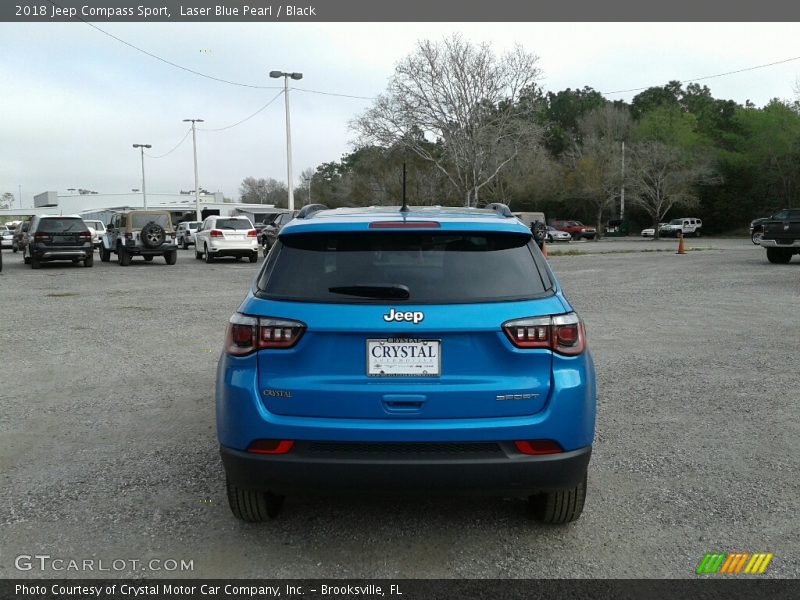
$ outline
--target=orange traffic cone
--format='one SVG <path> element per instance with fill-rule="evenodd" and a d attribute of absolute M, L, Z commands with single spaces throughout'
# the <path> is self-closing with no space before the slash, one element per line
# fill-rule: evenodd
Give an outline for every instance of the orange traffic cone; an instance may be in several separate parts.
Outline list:
<path fill-rule="evenodd" d="M 684 236 L 681 234 L 679 234 L 679 242 L 678 249 L 676 254 L 680 255 L 684 255 L 686 254 L 684 244 Z"/>
<path fill-rule="evenodd" d="M 549 257 L 548 256 L 548 252 L 546 242 L 544 239 L 542 242 L 542 253 L 545 258 Z"/>

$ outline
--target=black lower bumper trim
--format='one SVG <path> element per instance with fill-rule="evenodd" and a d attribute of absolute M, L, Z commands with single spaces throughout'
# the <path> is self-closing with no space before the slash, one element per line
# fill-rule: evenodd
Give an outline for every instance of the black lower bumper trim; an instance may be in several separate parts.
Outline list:
<path fill-rule="evenodd" d="M 227 478 L 232 484 L 244 489 L 259 489 L 282 493 L 298 490 L 339 490 L 392 489 L 421 490 L 452 489 L 493 493 L 511 493 L 528 494 L 538 490 L 568 488 L 577 485 L 585 475 L 591 455 L 591 445 L 577 450 L 555 454 L 529 456 L 513 452 L 505 452 L 495 457 L 456 456 L 444 457 L 416 456 L 405 454 L 398 456 L 367 456 L 355 457 L 346 453 L 339 456 L 306 456 L 292 451 L 281 455 L 267 455 L 253 454 L 224 447 L 220 449 Z"/>

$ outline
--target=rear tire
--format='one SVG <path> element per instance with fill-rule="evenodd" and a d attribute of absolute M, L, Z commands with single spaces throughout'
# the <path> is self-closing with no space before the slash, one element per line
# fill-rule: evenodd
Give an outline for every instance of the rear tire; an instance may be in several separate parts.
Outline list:
<path fill-rule="evenodd" d="M 793 253 L 789 250 L 782 248 L 773 248 L 769 247 L 771 248 L 766 248 L 767 258 L 770 263 L 777 264 L 785 264 L 789 263 L 792 257 Z"/>
<path fill-rule="evenodd" d="M 229 482 L 226 482 L 229 505 L 234 516 L 242 521 L 254 523 L 263 522 L 278 516 L 282 509 L 286 497 L 267 492 L 239 488 Z"/>
<path fill-rule="evenodd" d="M 41 263 L 40 259 L 36 256 L 35 255 L 31 255 L 29 259 L 29 263 L 32 269 L 38 269 L 41 267 Z"/>
<path fill-rule="evenodd" d="M 167 252 L 164 255 L 165 260 L 167 265 L 172 265 L 176 264 L 177 258 L 177 250 L 173 251 Z"/>
<path fill-rule="evenodd" d="M 250 254 L 249 259 L 250 263 L 254 263 L 257 262 L 258 258 L 258 253 L 257 251 Z"/>
<path fill-rule="evenodd" d="M 94 262 L 93 254 L 91 254 L 85 258 L 83 262 L 84 267 L 89 268 L 93 266 L 93 260 Z"/>
<path fill-rule="evenodd" d="M 214 262 L 214 258 L 209 251 L 207 246 L 208 245 L 204 246 L 204 254 L 205 262 L 209 264 L 210 264 Z"/>
<path fill-rule="evenodd" d="M 534 518 L 541 522 L 549 524 L 563 524 L 577 520 L 581 515 L 585 502 L 587 479 L 586 473 L 581 482 L 573 488 L 545 491 L 529 498 L 529 505 Z"/>
<path fill-rule="evenodd" d="M 109 250 L 107 250 L 102 246 L 101 246 L 99 251 L 100 257 L 101 262 L 109 262 L 111 254 Z"/>
<path fill-rule="evenodd" d="M 118 262 L 121 266 L 125 267 L 130 265 L 132 257 L 124 248 L 120 247 L 118 251 Z"/>

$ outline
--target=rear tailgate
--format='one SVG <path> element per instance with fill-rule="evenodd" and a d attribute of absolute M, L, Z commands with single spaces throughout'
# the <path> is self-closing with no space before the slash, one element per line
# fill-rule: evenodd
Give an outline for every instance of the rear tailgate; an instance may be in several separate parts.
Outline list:
<path fill-rule="evenodd" d="M 288 305 L 280 302 L 256 303 L 263 316 L 289 316 L 306 324 L 307 330 L 296 347 L 289 350 L 260 350 L 258 354 L 258 380 L 263 405 L 274 414 L 315 417 L 378 419 L 383 418 L 446 419 L 531 415 L 543 409 L 551 387 L 552 355 L 547 349 L 525 350 L 513 347 L 501 329 L 502 322 L 522 317 L 562 313 L 564 308 L 555 296 L 542 300 L 496 305 L 417 306 Z M 384 317 L 393 309 L 423 313 L 424 320 L 416 324 L 408 322 L 385 322 Z"/>

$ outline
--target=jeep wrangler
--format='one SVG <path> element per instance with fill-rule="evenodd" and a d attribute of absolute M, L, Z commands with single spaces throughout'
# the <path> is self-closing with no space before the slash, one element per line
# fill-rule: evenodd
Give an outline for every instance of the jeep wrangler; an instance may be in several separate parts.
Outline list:
<path fill-rule="evenodd" d="M 147 210 L 132 210 L 123 212 L 114 213 L 102 239 L 100 250 L 100 258 L 102 262 L 109 262 L 112 253 L 116 254 L 120 266 L 129 266 L 133 256 L 142 256 L 146 262 L 152 261 L 154 256 L 163 256 L 168 265 L 175 265 L 177 258 L 176 234 L 172 226 L 169 211 Z"/>

